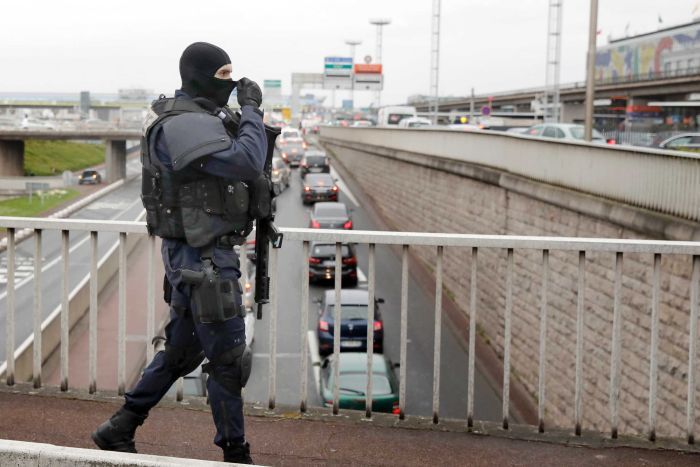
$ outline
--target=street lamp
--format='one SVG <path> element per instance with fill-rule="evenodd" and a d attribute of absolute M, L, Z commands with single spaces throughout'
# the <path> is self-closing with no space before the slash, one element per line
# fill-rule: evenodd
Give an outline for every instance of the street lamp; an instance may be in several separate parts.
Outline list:
<path fill-rule="evenodd" d="M 587 60 L 586 87 L 585 102 L 585 123 L 584 140 L 590 142 L 592 139 L 593 117 L 594 112 L 595 78 L 595 64 L 596 48 L 597 30 L 598 8 L 598 0 L 591 0 L 590 8 L 589 31 L 589 38 Z"/>
<path fill-rule="evenodd" d="M 344 43 L 350 47 L 350 56 L 352 57 L 353 65 L 354 67 L 355 57 L 355 52 L 356 46 L 361 44 L 362 42 L 363 41 L 355 40 L 346 40 Z M 354 80 L 353 78 L 353 82 L 351 85 L 351 100 L 353 108 L 354 110 Z"/>
<path fill-rule="evenodd" d="M 391 20 L 387 18 L 378 18 L 374 19 L 370 19 L 370 24 L 377 26 L 376 53 L 376 63 L 382 64 L 382 38 L 383 26 L 391 24 Z M 381 90 L 376 91 L 375 100 L 377 109 L 380 105 L 381 95 Z"/>

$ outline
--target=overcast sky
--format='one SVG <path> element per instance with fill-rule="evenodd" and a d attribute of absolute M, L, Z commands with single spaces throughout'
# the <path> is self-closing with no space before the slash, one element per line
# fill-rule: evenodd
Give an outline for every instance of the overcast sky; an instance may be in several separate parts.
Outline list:
<path fill-rule="evenodd" d="M 368 19 L 387 16 L 393 21 L 384 31 L 385 88 L 382 103 L 402 103 L 408 95 L 429 92 L 431 0 L 269 0 L 265 1 L 215 0 L 117 0 L 4 0 L 0 33 L 0 92 L 77 92 L 81 90 L 112 92 L 125 87 L 143 87 L 170 94 L 179 86 L 178 59 L 183 49 L 193 41 L 211 41 L 229 52 L 237 78 L 244 75 L 261 82 L 265 79 L 283 79 L 283 93 L 289 93 L 292 72 L 322 72 L 324 55 L 349 55 L 346 39 L 363 40 L 356 53 L 359 62 L 366 55 L 375 55 L 376 34 Z M 544 85 L 548 0 L 442 0 L 440 95 L 467 95 L 472 86 L 481 93 Z M 664 27 L 689 21 L 700 14 L 699 0 L 600 0 L 599 44 L 606 42 L 608 35 L 623 36 L 628 23 L 630 34 L 658 30 L 660 16 Z M 590 0 L 564 0 L 561 82 L 582 81 L 584 74 Z M 366 93 L 357 93 L 358 104 L 367 104 L 371 97 Z"/>

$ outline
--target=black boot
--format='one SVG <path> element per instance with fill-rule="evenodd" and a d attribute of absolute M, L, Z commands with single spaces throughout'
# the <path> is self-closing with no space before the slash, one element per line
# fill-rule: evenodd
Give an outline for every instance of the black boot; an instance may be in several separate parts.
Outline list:
<path fill-rule="evenodd" d="M 103 450 L 136 453 L 134 438 L 136 428 L 142 424 L 147 416 L 139 414 L 122 407 L 108 420 L 100 425 L 97 430 L 93 432 L 91 436 L 96 445 Z"/>
<path fill-rule="evenodd" d="M 250 456 L 250 446 L 248 442 L 246 442 L 236 445 L 230 445 L 223 448 L 224 454 L 224 462 L 227 462 L 243 464 L 253 464 L 252 458 Z"/>

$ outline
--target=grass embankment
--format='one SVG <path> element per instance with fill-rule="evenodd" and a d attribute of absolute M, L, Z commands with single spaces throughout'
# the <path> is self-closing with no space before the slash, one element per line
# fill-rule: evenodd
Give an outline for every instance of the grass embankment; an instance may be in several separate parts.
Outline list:
<path fill-rule="evenodd" d="M 29 200 L 29 196 L 24 196 L 16 198 L 0 201 L 0 216 L 27 217 L 33 217 L 52 209 L 68 200 L 75 198 L 79 195 L 79 191 L 72 189 L 54 189 L 46 192 L 43 197 L 43 201 L 37 192 L 33 194 L 31 202 Z"/>
<path fill-rule="evenodd" d="M 104 162 L 105 148 L 103 144 L 78 143 L 69 141 L 29 140 L 25 145 L 24 174 L 29 175 L 43 176 L 60 175 L 64 170 L 77 171 Z"/>

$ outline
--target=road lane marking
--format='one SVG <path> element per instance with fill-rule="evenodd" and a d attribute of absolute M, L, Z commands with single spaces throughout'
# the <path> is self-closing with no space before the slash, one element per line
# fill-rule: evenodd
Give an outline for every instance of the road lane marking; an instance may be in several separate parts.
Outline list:
<path fill-rule="evenodd" d="M 363 271 L 358 266 L 357 270 L 358 282 L 361 283 L 365 283 L 367 282 L 367 278 Z"/>
<path fill-rule="evenodd" d="M 343 180 L 333 168 L 331 168 L 331 174 L 333 178 L 337 179 L 337 183 L 342 193 L 344 193 L 356 207 L 360 208 L 360 204 Z"/>
<path fill-rule="evenodd" d="M 62 256 L 59 254 L 55 259 L 45 264 L 42 268 L 42 276 L 49 269 L 54 266 L 62 260 Z M 73 246 L 69 250 L 69 255 L 91 239 L 89 233 L 85 238 Z M 108 220 L 114 220 L 125 212 L 129 210 L 138 203 L 141 203 L 141 199 L 137 198 L 125 211 L 122 211 L 109 218 Z M 33 273 L 15 285 L 15 290 L 17 290 L 28 283 L 33 279 Z M 7 291 L 0 294 L 0 302 L 7 296 Z M 138 217 L 141 217 L 142 213 L 140 213 Z"/>
<path fill-rule="evenodd" d="M 307 332 L 307 338 L 309 354 L 310 360 L 311 360 L 314 377 L 314 381 L 316 388 L 316 393 L 320 395 L 320 371 L 321 363 L 320 356 L 318 348 L 318 343 L 316 334 L 312 329 Z"/>

